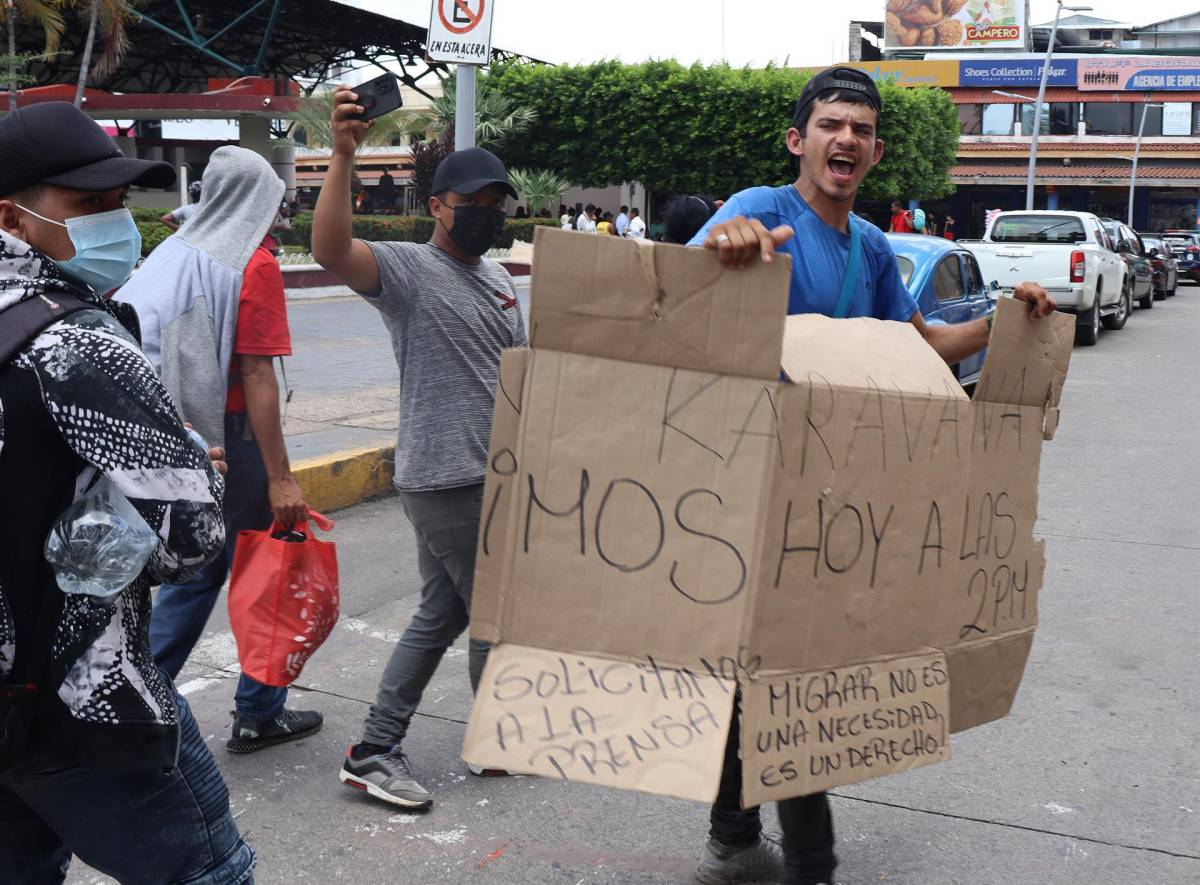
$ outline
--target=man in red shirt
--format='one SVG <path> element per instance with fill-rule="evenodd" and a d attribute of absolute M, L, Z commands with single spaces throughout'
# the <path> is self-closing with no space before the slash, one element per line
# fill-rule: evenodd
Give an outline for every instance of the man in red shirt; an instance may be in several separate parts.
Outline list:
<path fill-rule="evenodd" d="M 893 201 L 891 205 L 891 225 L 888 232 L 901 233 L 910 233 L 914 232 L 910 214 L 899 201 Z"/>
<path fill-rule="evenodd" d="M 280 266 L 264 240 L 276 215 L 284 187 L 264 158 L 240 148 L 222 147 L 212 155 L 199 208 L 186 227 L 159 245 L 117 297 L 138 309 L 149 356 L 159 369 L 180 413 L 206 436 L 223 436 L 228 468 L 224 506 L 225 550 L 187 583 L 160 587 L 149 626 L 155 662 L 174 680 L 201 636 L 233 562 L 238 530 L 267 530 L 274 520 L 286 525 L 302 521 L 308 512 L 304 496 L 291 474 L 281 424 L 279 389 L 273 364 L 274 358 L 292 353 Z M 265 685 L 242 673 L 236 693 L 233 732 L 226 746 L 231 752 L 246 753 L 316 733 L 323 723 L 320 713 L 285 709 L 286 689 Z"/>

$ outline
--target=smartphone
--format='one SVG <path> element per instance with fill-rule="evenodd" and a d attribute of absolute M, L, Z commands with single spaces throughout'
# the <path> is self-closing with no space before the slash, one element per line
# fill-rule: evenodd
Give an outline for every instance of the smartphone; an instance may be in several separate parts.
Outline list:
<path fill-rule="evenodd" d="M 368 121 L 398 109 L 402 106 L 402 98 L 397 77 L 389 72 L 353 88 L 358 97 L 357 103 L 365 109 L 363 113 L 351 118 L 363 121 Z"/>

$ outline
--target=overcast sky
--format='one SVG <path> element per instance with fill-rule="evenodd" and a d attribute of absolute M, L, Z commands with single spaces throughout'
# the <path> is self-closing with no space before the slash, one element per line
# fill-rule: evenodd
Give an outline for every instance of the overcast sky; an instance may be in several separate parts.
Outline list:
<path fill-rule="evenodd" d="M 653 58 L 673 58 L 683 62 L 717 63 L 724 58 L 734 66 L 763 66 L 771 62 L 797 67 L 823 65 L 846 59 L 849 20 L 882 20 L 886 0 L 671 0 L 489 0 L 496 3 L 492 45 L 555 63 L 585 63 L 610 57 L 631 63 Z M 340 0 L 352 5 L 428 27 L 431 0 Z M 236 138 L 236 125 L 223 120 L 164 124 L 166 137 Z M 1200 0 L 1140 0 L 1135 4 L 1141 13 L 1135 24 L 1147 23 L 1200 10 Z M 1093 5 L 1091 15 L 1119 20 L 1134 4 L 1131 0 L 1072 0 L 1072 5 Z M 1032 0 L 1032 19 L 1039 24 L 1054 17 L 1055 0 Z M 363 74 L 374 76 L 374 68 Z"/>
<path fill-rule="evenodd" d="M 762 66 L 772 61 L 797 66 L 815 66 L 845 59 L 849 20 L 883 20 L 884 0 L 651 0 L 491 0 L 496 3 L 492 45 L 556 63 L 575 63 L 614 58 L 629 62 L 655 58 L 674 58 L 684 63 L 728 61 L 735 66 Z M 1072 4 L 1093 6 L 1092 16 L 1121 20 L 1136 6 L 1139 25 L 1200 10 L 1200 0 L 1072 0 Z M 431 8 L 430 0 L 341 0 L 349 4 L 427 26 Z M 1032 17 L 1036 25 L 1054 18 L 1055 0 L 1032 0 Z"/>

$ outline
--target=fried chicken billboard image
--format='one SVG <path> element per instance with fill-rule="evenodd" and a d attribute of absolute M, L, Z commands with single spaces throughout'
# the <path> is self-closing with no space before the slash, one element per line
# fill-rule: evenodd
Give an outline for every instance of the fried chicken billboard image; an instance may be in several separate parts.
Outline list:
<path fill-rule="evenodd" d="M 946 49 L 967 47 L 988 48 L 1025 48 L 1027 32 L 1025 0 L 888 0 L 886 11 L 885 47 L 889 49 L 910 48 Z"/>

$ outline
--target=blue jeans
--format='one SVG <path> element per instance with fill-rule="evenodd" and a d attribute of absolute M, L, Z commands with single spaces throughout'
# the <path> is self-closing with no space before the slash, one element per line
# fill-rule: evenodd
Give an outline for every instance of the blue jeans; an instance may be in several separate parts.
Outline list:
<path fill-rule="evenodd" d="M 29 762 L 0 773 L 0 885 L 56 885 L 63 882 L 72 855 L 125 885 L 162 885 L 167 882 L 194 885 L 252 885 L 255 853 L 242 839 L 230 814 L 228 791 L 185 700 L 177 695 L 181 736 L 179 763 L 174 770 L 113 771 Z"/>
<path fill-rule="evenodd" d="M 223 552 L 187 583 L 161 585 L 155 601 L 150 626 L 151 649 L 157 664 L 175 679 L 201 636 L 232 566 L 238 530 L 265 530 L 272 524 L 266 469 L 256 442 L 244 439 L 245 416 L 227 414 L 225 424 L 227 473 L 224 506 L 227 539 Z M 265 685 L 243 674 L 240 678 L 235 696 L 235 705 L 239 714 L 254 721 L 270 720 L 284 709 L 287 689 Z"/>

